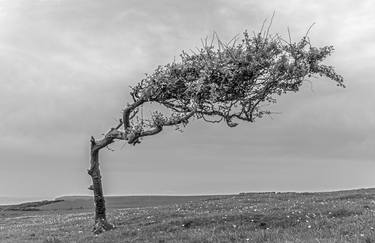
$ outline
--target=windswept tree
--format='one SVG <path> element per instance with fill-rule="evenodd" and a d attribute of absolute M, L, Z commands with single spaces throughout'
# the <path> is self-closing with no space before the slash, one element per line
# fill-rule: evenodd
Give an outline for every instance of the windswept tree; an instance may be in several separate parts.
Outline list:
<path fill-rule="evenodd" d="M 324 76 L 333 81 L 340 87 L 344 87 L 343 78 L 334 71 L 333 67 L 322 64 L 323 60 L 333 52 L 333 46 L 326 46 L 318 48 L 312 46 L 307 34 L 299 42 L 286 41 L 278 35 L 270 35 L 267 30 L 251 35 L 244 31 L 242 39 L 236 38 L 225 44 L 215 34 L 210 40 L 206 39 L 202 41 L 202 47 L 196 51 L 182 52 L 180 61 L 175 61 L 166 65 L 157 67 L 153 73 L 148 75 L 130 90 L 130 95 L 133 101 L 124 107 L 122 117 L 117 125 L 109 130 L 101 139 L 91 138 L 91 166 L 87 173 L 92 177 L 93 184 L 88 188 L 94 191 L 95 211 L 95 223 L 93 231 L 97 233 L 112 229 L 113 225 L 107 222 L 99 165 L 99 151 L 117 140 L 123 140 L 132 145 L 138 145 L 143 138 L 161 133 L 164 128 L 174 126 L 180 129 L 184 127 L 192 120 L 199 119 L 213 123 L 224 122 L 230 127 L 236 127 L 240 121 L 253 122 L 273 112 L 268 109 L 270 104 L 275 103 L 277 96 L 290 92 L 297 92 L 305 80 L 313 76 Z M 139 112 L 146 104 L 152 104 L 149 117 L 143 117 L 143 112 Z"/>

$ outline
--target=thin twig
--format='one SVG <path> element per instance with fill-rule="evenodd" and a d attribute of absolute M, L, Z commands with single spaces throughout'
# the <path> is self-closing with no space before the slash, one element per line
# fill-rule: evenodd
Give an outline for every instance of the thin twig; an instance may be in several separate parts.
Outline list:
<path fill-rule="evenodd" d="M 263 31 L 264 26 L 267 20 L 267 17 L 263 22 L 261 29 L 259 33 L 262 33 Z"/>
<path fill-rule="evenodd" d="M 305 39 L 307 37 L 310 31 L 315 24 L 315 22 L 312 24 L 311 24 L 306 33 L 304 37 Z"/>
<path fill-rule="evenodd" d="M 289 44 L 292 44 L 291 36 L 289 27 L 287 28 L 289 39 Z"/>
<path fill-rule="evenodd" d="M 268 37 L 269 32 L 271 25 L 272 25 L 275 14 L 275 9 L 271 18 L 270 23 L 267 29 L 266 36 L 267 39 Z"/>

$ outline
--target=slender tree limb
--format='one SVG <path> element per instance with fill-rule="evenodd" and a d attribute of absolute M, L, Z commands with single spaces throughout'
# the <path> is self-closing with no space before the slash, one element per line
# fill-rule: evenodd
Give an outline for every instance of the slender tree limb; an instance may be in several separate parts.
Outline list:
<path fill-rule="evenodd" d="M 161 124 L 163 126 L 171 126 L 180 124 L 184 122 L 187 122 L 189 118 L 190 119 L 195 113 L 195 111 L 192 111 L 183 116 L 178 119 L 168 121 Z"/>
<path fill-rule="evenodd" d="M 130 115 L 134 110 L 145 102 L 145 100 L 141 98 L 135 102 L 129 105 L 124 109 L 123 114 L 123 120 L 124 130 L 127 131 L 127 130 L 130 126 Z"/>
<path fill-rule="evenodd" d="M 162 131 L 162 126 L 155 126 L 155 127 L 149 130 L 139 133 L 134 133 L 129 135 L 128 138 L 128 143 L 130 144 L 137 145 L 135 144 L 140 143 L 139 139 L 142 137 L 154 135 Z"/>
<path fill-rule="evenodd" d="M 128 135 L 126 138 L 127 139 L 129 144 L 131 144 L 135 145 L 140 142 L 139 139 L 143 137 L 154 135 L 162 131 L 163 127 L 165 126 L 169 126 L 178 125 L 182 123 L 187 123 L 190 118 L 195 114 L 195 111 L 191 111 L 185 115 L 178 118 L 175 118 L 168 121 L 154 121 L 154 123 L 151 129 L 144 131 L 138 132 L 134 132 Z"/>

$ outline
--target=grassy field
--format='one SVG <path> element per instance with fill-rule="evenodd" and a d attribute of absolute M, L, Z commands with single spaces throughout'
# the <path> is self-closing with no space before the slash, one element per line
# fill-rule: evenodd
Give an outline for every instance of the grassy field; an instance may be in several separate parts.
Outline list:
<path fill-rule="evenodd" d="M 101 242 L 243 242 L 375 242 L 375 189 L 356 190 L 322 193 L 245 193 L 223 196 L 154 198 L 150 197 L 126 198 L 116 198 L 117 202 L 108 210 L 108 219 L 117 226 L 115 230 L 98 235 L 94 235 L 90 232 L 93 215 L 90 208 L 85 207 L 80 204 L 78 208 L 71 202 L 77 199 L 67 198 L 59 198 L 64 201 L 8 207 L 0 207 L 0 242 Z M 63 208 L 64 203 L 70 203 L 71 207 Z M 130 199 L 132 207 L 126 208 Z M 137 200 L 140 207 L 135 207 Z"/>

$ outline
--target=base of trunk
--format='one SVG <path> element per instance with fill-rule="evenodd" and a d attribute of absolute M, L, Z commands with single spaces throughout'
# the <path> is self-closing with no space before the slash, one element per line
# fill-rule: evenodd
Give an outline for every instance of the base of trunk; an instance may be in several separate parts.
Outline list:
<path fill-rule="evenodd" d="M 114 229 L 116 227 L 112 224 L 108 223 L 106 219 L 97 219 L 95 222 L 95 224 L 92 231 L 93 231 L 94 234 L 99 234 L 104 232 L 107 231 Z"/>

